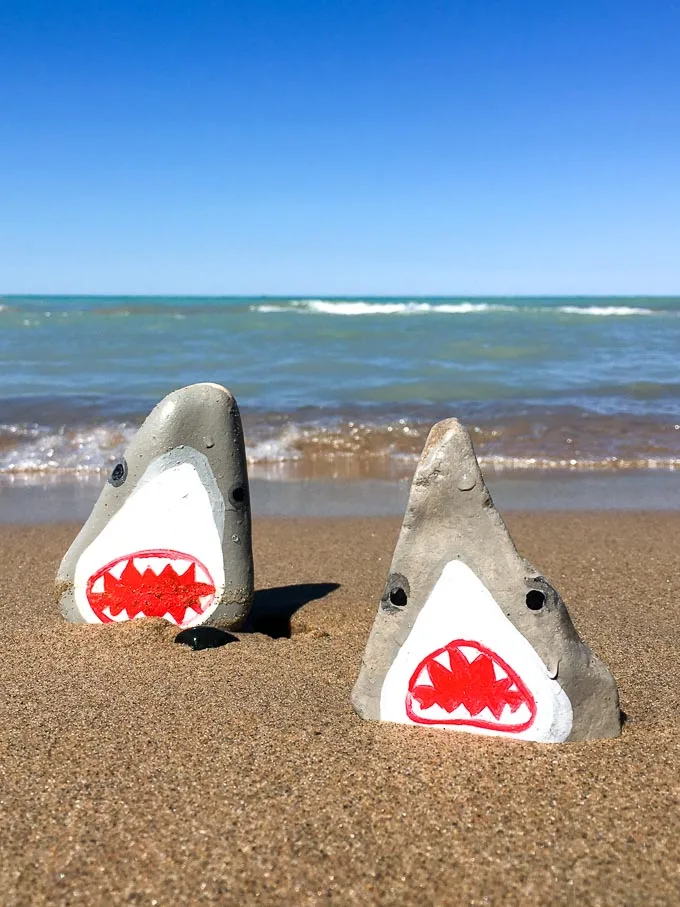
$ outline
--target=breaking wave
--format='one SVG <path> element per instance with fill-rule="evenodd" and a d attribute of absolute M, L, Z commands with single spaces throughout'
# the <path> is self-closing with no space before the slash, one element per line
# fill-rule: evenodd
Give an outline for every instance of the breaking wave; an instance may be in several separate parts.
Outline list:
<path fill-rule="evenodd" d="M 457 302 L 381 301 L 301 299 L 285 303 L 265 303 L 250 306 L 250 310 L 262 314 L 318 314 L 353 317 L 371 315 L 421 315 L 425 314 L 446 315 L 491 314 L 497 313 L 514 314 L 557 314 L 577 316 L 604 317 L 650 316 L 663 315 L 677 316 L 679 312 L 644 307 L 613 305 L 591 305 L 587 306 L 567 305 L 532 305 L 486 302 Z"/>
<path fill-rule="evenodd" d="M 412 474 L 433 420 L 420 417 L 401 418 L 362 414 L 331 417 L 254 413 L 243 416 L 251 476 L 275 479 L 320 477 L 347 478 L 408 478 Z M 481 464 L 493 470 L 566 470 L 570 471 L 680 469 L 680 424 L 674 421 L 615 415 L 584 418 L 557 412 L 530 419 L 509 416 L 502 420 L 468 422 Z M 129 444 L 141 420 L 58 427 L 37 424 L 0 424 L 0 481 L 43 481 L 96 478 L 107 473 Z"/>
<path fill-rule="evenodd" d="M 17 320 L 24 326 L 38 326 L 50 321 L 56 325 L 61 320 L 86 321 L 91 317 L 121 319 L 133 318 L 186 320 L 191 318 L 243 316 L 246 312 L 256 315 L 302 315 L 358 317 L 364 316 L 489 315 L 600 317 L 662 316 L 680 318 L 680 308 L 666 305 L 660 300 L 655 304 L 641 298 L 637 306 L 632 299 L 588 299 L 546 298 L 441 298 L 428 299 L 386 298 L 348 299 L 336 298 L 266 298 L 163 299 L 111 300 L 100 299 L 84 300 L 77 298 L 65 301 L 56 298 L 4 300 L 0 305 L 0 315 L 10 323 Z"/>
<path fill-rule="evenodd" d="M 600 317 L 615 316 L 619 316 L 623 317 L 628 316 L 645 315 L 670 314 L 647 308 L 624 306 L 587 306 L 583 307 L 575 306 L 559 306 L 556 310 L 563 314 L 582 315 Z"/>

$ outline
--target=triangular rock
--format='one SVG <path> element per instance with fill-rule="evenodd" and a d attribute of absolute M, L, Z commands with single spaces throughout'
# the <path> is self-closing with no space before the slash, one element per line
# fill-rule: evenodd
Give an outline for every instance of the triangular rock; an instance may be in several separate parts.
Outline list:
<path fill-rule="evenodd" d="M 579 638 L 559 594 L 517 551 L 485 485 L 468 433 L 456 419 L 435 424 L 429 435 L 412 484 L 408 506 L 387 581 L 352 695 L 353 705 L 362 718 L 507 736 L 526 740 L 556 742 L 618 736 L 620 729 L 620 714 L 616 684 L 608 669 Z"/>
<path fill-rule="evenodd" d="M 62 561 L 57 577 L 56 591 L 64 616 L 72 621 L 97 622 L 121 621 L 142 617 L 161 617 L 184 628 L 205 623 L 235 628 L 247 617 L 253 599 L 253 566 L 248 478 L 242 427 L 238 406 L 230 392 L 218 384 L 202 383 L 174 391 L 154 408 L 113 470 L 91 514 Z"/>

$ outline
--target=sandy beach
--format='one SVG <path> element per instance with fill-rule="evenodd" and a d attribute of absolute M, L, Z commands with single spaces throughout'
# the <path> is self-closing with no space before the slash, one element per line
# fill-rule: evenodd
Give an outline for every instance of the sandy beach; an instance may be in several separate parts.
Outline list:
<path fill-rule="evenodd" d="M 349 696 L 399 528 L 399 519 L 258 520 L 255 527 L 257 594 L 254 629 L 224 647 L 195 652 L 173 642 L 177 630 L 160 622 L 98 627 L 65 624 L 52 601 L 52 582 L 59 560 L 78 528 L 75 524 L 1 528 L 0 741 L 0 898 L 4 905 L 233 903 L 492 904 L 671 904 L 680 900 L 680 687 L 676 678 L 680 655 L 680 514 L 511 514 L 508 521 L 519 547 L 559 588 L 581 633 L 615 673 L 627 719 L 620 740 L 552 747 L 360 721 L 350 707 Z"/>

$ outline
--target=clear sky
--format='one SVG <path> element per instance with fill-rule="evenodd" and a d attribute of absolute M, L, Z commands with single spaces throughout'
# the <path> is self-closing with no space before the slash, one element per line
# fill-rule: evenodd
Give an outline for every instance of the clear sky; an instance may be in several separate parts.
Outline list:
<path fill-rule="evenodd" d="M 680 293 L 680 2 L 671 0 L 241 0 L 0 0 L 0 292 L 266 294 Z"/>

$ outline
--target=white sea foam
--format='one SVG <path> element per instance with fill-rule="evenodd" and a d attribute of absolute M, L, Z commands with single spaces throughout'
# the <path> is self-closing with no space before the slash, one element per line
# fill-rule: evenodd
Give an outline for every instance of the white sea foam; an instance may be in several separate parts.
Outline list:
<path fill-rule="evenodd" d="M 69 431 L 56 431 L 34 426 L 26 427 L 0 426 L 3 431 L 16 436 L 17 443 L 0 452 L 0 476 L 25 473 L 50 473 L 79 474 L 96 473 L 108 470 L 112 462 L 121 455 L 134 433 L 134 428 L 130 426 L 101 425 Z"/>
<path fill-rule="evenodd" d="M 279 463 L 299 460 L 303 454 L 295 447 L 295 442 L 299 440 L 301 436 L 300 430 L 296 425 L 292 424 L 285 427 L 278 436 L 260 440 L 250 444 L 247 453 L 248 462 L 252 464 L 259 463 Z"/>
<path fill-rule="evenodd" d="M 567 314 L 601 317 L 614 316 L 623 316 L 652 315 L 656 314 L 654 310 L 646 308 L 626 306 L 560 306 L 555 310 L 562 313 Z"/>
<path fill-rule="evenodd" d="M 249 432 L 248 461 L 258 477 L 285 478 L 296 467 L 313 467 L 315 474 L 365 476 L 364 465 L 370 461 L 377 472 L 400 477 L 410 475 L 420 453 L 429 422 L 408 425 L 403 418 L 395 422 L 301 422 L 255 423 Z M 0 483 L 26 477 L 53 479 L 76 477 L 84 479 L 106 473 L 130 442 L 135 431 L 133 424 L 106 424 L 59 431 L 38 425 L 0 425 Z M 649 436 L 643 431 L 631 439 L 626 449 L 613 452 L 599 434 L 585 437 L 578 455 L 572 457 L 539 438 L 535 442 L 535 452 L 526 453 L 509 439 L 507 449 L 480 450 L 480 461 L 485 468 L 496 470 L 577 470 L 680 469 L 680 458 L 669 430 L 651 439 L 654 452 L 650 455 Z"/>
<path fill-rule="evenodd" d="M 386 315 L 401 314 L 406 315 L 430 313 L 441 314 L 463 314 L 484 313 L 492 311 L 499 312 L 513 311 L 514 307 L 510 305 L 468 302 L 444 304 L 437 304 L 413 301 L 409 302 L 389 303 L 365 302 L 361 301 L 353 302 L 340 302 L 312 301 L 308 304 L 309 311 L 326 314 L 339 315 Z"/>
<path fill-rule="evenodd" d="M 468 302 L 440 304 L 414 301 L 404 302 L 350 301 L 320 300 L 294 300 L 287 304 L 264 304 L 251 306 L 249 310 L 265 314 L 272 313 L 323 314 L 342 316 L 385 315 L 407 315 L 433 313 L 438 314 L 466 314 L 492 312 L 509 312 L 518 311 L 517 307 L 511 305 L 490 303 L 474 303 Z"/>
<path fill-rule="evenodd" d="M 121 456 L 135 433 L 135 426 L 109 424 L 79 428 L 71 431 L 50 429 L 39 425 L 6 425 L 0 425 L 0 433 L 13 440 L 0 450 L 0 479 L 21 476 L 77 476 L 85 478 L 108 472 L 112 463 Z M 248 447 L 247 455 L 249 464 L 286 464 L 302 459 L 304 455 L 295 444 L 306 435 L 296 423 L 285 426 L 274 435 L 266 432 L 264 437 L 257 438 Z"/>
<path fill-rule="evenodd" d="M 491 302 L 462 302 L 440 303 L 413 301 L 396 302 L 386 301 L 299 299 L 288 303 L 251 305 L 250 311 L 266 314 L 321 314 L 353 317 L 371 315 L 458 315 L 503 313 L 516 314 L 551 314 L 555 313 L 578 316 L 604 317 L 649 316 L 661 314 L 670 314 L 642 307 L 610 305 L 588 306 L 569 305 L 557 306 L 525 305 Z"/>
<path fill-rule="evenodd" d="M 258 312 L 263 314 L 278 313 L 285 313 L 291 311 L 290 306 L 280 305 L 254 305 L 249 307 L 250 311 Z"/>

